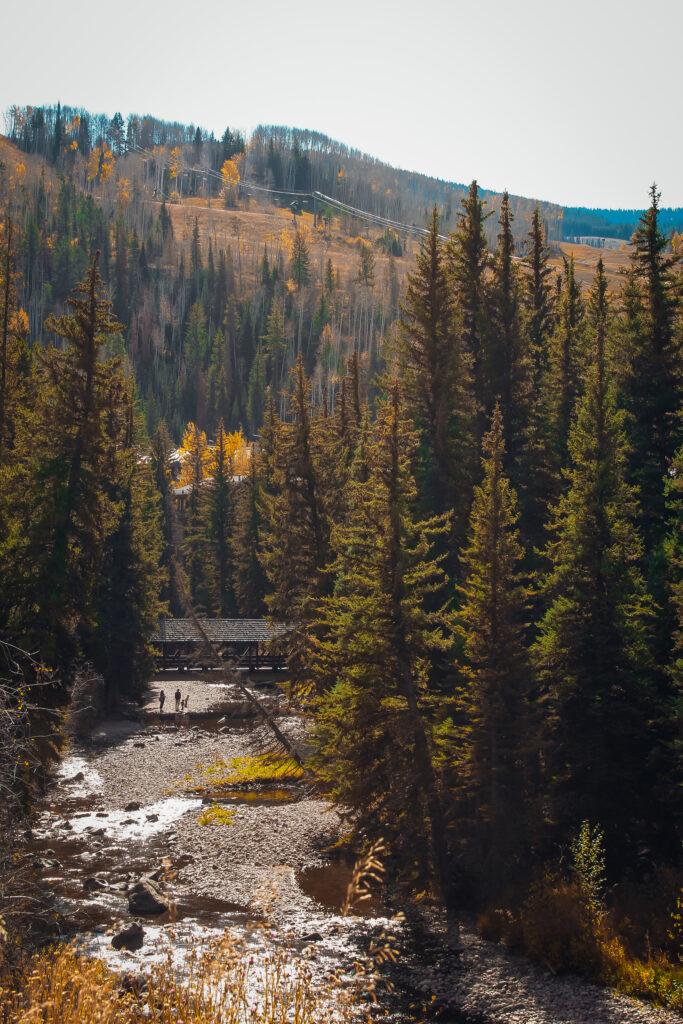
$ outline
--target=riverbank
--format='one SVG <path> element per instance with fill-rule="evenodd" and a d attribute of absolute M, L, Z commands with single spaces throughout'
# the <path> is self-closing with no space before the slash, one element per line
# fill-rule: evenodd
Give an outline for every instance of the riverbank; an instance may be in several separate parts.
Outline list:
<path fill-rule="evenodd" d="M 314 795 L 304 781 L 285 777 L 269 782 L 224 782 L 225 768 L 213 774 L 206 769 L 258 757 L 272 745 L 267 729 L 257 718 L 235 713 L 244 699 L 209 678 L 157 680 L 151 685 L 144 706 L 132 717 L 107 720 L 95 729 L 90 740 L 73 741 L 39 810 L 30 847 L 45 884 L 53 887 L 64 933 L 77 937 L 82 949 L 102 957 L 117 970 L 138 973 L 171 953 L 181 964 L 184 950 L 197 939 L 227 927 L 237 930 L 256 951 L 285 941 L 296 950 L 310 949 L 313 983 L 364 958 L 371 940 L 391 933 L 400 961 L 390 974 L 398 992 L 380 1007 L 397 1023 L 422 1018 L 420 1003 L 442 1007 L 441 1021 L 479 1020 L 496 1024 L 674 1024 L 680 1017 L 568 977 L 555 977 L 545 969 L 478 937 L 472 921 L 465 922 L 459 957 L 444 953 L 437 933 L 416 945 L 403 923 L 376 903 L 364 917 L 342 917 L 340 913 L 352 867 L 330 853 L 343 827 L 337 811 Z M 150 873 L 156 874 L 168 910 L 150 917 L 128 912 L 130 887 Z M 265 688 L 253 691 L 279 713 L 278 723 L 291 737 L 301 737 L 301 720 L 289 713 L 280 695 Z M 146 933 L 140 950 L 112 949 L 111 936 L 138 916 Z M 192 715 L 158 714 L 158 692 L 163 687 L 168 703 L 178 685 Z"/>

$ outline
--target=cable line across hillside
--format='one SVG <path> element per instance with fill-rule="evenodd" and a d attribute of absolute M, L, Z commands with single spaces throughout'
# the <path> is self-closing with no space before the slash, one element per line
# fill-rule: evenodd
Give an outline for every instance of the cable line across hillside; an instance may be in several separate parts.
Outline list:
<path fill-rule="evenodd" d="M 424 238 L 430 234 L 428 229 L 408 224 L 362 210 L 317 190 L 306 191 L 278 189 L 258 184 L 241 178 L 233 187 L 245 190 L 248 194 L 253 191 L 286 198 L 305 199 L 327 204 L 341 213 L 408 235 Z M 222 173 L 209 168 L 190 167 L 184 169 L 184 173 L 201 175 L 223 183 Z M 137 146 L 129 147 L 147 159 L 149 154 Z M 449 235 L 437 234 L 438 239 L 443 242 L 449 242 Z M 512 256 L 513 261 L 525 264 L 527 261 L 518 256 Z"/>

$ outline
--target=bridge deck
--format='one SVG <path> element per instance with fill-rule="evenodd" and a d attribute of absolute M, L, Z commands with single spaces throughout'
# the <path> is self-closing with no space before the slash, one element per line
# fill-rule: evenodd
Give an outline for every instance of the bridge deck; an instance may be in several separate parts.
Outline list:
<path fill-rule="evenodd" d="M 287 657 L 286 638 L 294 627 L 285 623 L 271 623 L 264 619 L 202 619 L 198 620 L 219 656 L 237 667 L 246 667 L 251 671 L 262 668 L 280 669 Z M 160 621 L 158 628 L 150 636 L 150 640 L 157 653 L 157 668 L 208 668 L 211 662 L 206 655 L 204 639 L 192 619 L 166 619 Z"/>
<path fill-rule="evenodd" d="M 233 643 L 237 644 L 250 643 L 265 644 L 284 637 L 290 632 L 292 627 L 285 623 L 271 623 L 264 619 L 200 619 L 199 622 L 210 640 L 215 643 Z M 160 621 L 159 628 L 149 636 L 153 644 L 201 643 L 203 639 L 192 619 L 166 619 Z"/>

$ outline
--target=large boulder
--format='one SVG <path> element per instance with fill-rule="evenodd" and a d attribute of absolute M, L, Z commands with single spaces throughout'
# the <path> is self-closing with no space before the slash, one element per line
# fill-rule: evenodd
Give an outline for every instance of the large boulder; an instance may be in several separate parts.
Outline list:
<path fill-rule="evenodd" d="M 112 947 L 117 950 L 124 949 L 132 951 L 138 950 L 143 947 L 144 937 L 144 930 L 139 921 L 135 921 L 118 932 L 113 937 L 111 943 Z"/>
<path fill-rule="evenodd" d="M 159 886 L 148 876 L 139 880 L 128 892 L 129 908 L 130 913 L 146 915 L 162 914 L 169 909 L 169 905 L 162 893 Z"/>

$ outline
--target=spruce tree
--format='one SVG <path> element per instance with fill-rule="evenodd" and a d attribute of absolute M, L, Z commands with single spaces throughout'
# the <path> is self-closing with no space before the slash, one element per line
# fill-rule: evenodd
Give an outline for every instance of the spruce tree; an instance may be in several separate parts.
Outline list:
<path fill-rule="evenodd" d="M 325 496 L 328 483 L 321 472 L 320 453 L 315 443 L 316 427 L 311 417 L 310 400 L 310 383 L 304 375 L 302 356 L 300 354 L 293 372 L 293 392 L 290 401 L 291 424 L 276 426 L 273 408 L 265 420 L 271 420 L 274 436 L 266 438 L 266 446 L 274 449 L 267 454 L 274 492 L 268 499 L 269 526 L 264 544 L 263 563 L 269 579 L 270 591 L 267 600 L 269 609 L 276 618 L 289 619 L 301 613 L 307 596 L 320 593 L 324 586 L 323 571 L 328 559 L 330 522 L 326 511 Z"/>
<path fill-rule="evenodd" d="M 524 551 L 517 526 L 519 518 L 516 495 L 504 473 L 503 419 L 496 405 L 490 431 L 483 440 L 483 483 L 475 489 L 470 525 L 470 541 L 463 553 L 465 577 L 459 614 L 466 658 L 458 701 L 457 784 L 466 800 L 459 817 L 467 816 L 472 835 L 471 863 L 483 872 L 488 889 L 509 877 L 525 843 L 529 843 L 529 784 L 531 775 L 530 754 L 533 749 L 532 681 L 525 637 L 530 609 L 529 586 L 522 569 Z"/>
<path fill-rule="evenodd" d="M 209 475 L 200 495 L 200 511 L 206 543 L 204 554 L 205 583 L 212 613 L 221 618 L 231 617 L 235 612 L 235 600 L 233 590 L 233 569 L 232 536 L 234 525 L 235 486 L 233 482 L 234 468 L 230 445 L 221 419 L 217 431 L 215 443 L 208 467 Z"/>
<path fill-rule="evenodd" d="M 680 414 L 683 401 L 683 338 L 680 321 L 680 280 L 672 271 L 678 257 L 665 254 L 669 244 L 659 226 L 659 192 L 654 184 L 650 190 L 651 205 L 641 218 L 633 239 L 632 266 L 637 287 L 626 326 L 630 339 L 627 380 L 625 384 L 624 403 L 629 414 L 628 427 L 631 452 L 629 460 L 630 479 L 635 484 L 640 504 L 640 522 L 647 553 L 653 553 L 662 539 L 665 520 L 665 504 L 663 482 L 674 454 L 683 441 L 683 419 Z"/>
<path fill-rule="evenodd" d="M 11 217 L 7 214 L 4 224 L 3 247 L 0 254 L 0 467 L 6 459 L 8 451 L 13 445 L 16 418 L 26 404 L 25 390 L 30 367 L 30 361 L 26 346 L 26 339 L 28 332 L 28 318 L 19 305 L 17 293 L 20 279 L 15 269 L 15 250 L 14 227 Z"/>
<path fill-rule="evenodd" d="M 335 527 L 333 545 L 336 558 L 331 569 L 335 579 L 334 593 L 318 604 L 318 630 L 310 639 L 308 654 L 319 689 L 326 690 L 317 702 L 315 740 L 318 752 L 314 763 L 332 798 L 355 808 L 357 826 L 371 837 L 384 836 L 414 884 L 433 883 L 452 907 L 453 877 L 449 864 L 443 796 L 435 766 L 434 726 L 439 714 L 439 701 L 430 691 L 434 661 L 452 647 L 451 623 L 445 607 L 427 612 L 425 598 L 443 588 L 443 571 L 433 553 L 433 542 L 448 529 L 445 516 L 419 522 L 415 516 L 417 491 L 409 468 L 416 441 L 405 420 L 396 383 L 379 412 L 367 450 L 369 478 L 352 484 L 346 520 Z"/>
<path fill-rule="evenodd" d="M 266 611 L 265 598 L 267 587 L 267 580 L 260 556 L 263 527 L 262 460 L 260 455 L 254 455 L 251 460 L 248 476 L 239 489 L 237 498 L 234 540 L 233 585 L 239 615 L 248 618 L 257 618 L 262 616 Z"/>
<path fill-rule="evenodd" d="M 608 376 L 606 280 L 599 269 L 592 298 L 595 333 L 585 388 L 569 438 L 568 490 L 555 509 L 547 555 L 552 567 L 542 590 L 548 606 L 535 647 L 536 665 L 545 689 L 544 754 L 551 788 L 552 812 L 565 837 L 584 819 L 599 823 L 614 854 L 634 855 L 633 844 L 647 832 L 654 786 L 652 754 L 655 739 L 649 732 L 657 713 L 652 688 L 651 628 L 654 609 L 638 566 L 643 546 L 635 525 L 637 508 L 634 493 L 625 480 L 626 447 L 623 414 L 617 410 L 614 387 Z"/>
<path fill-rule="evenodd" d="M 489 324 L 485 342 L 483 366 L 483 387 L 486 413 L 490 416 L 499 401 L 506 432 L 506 471 L 519 497 L 526 535 L 535 535 L 539 528 L 541 488 L 539 480 L 539 437 L 533 400 L 533 368 L 528 340 L 524 331 L 520 268 L 515 259 L 509 196 L 506 191 L 502 197 L 497 246 L 494 254 L 489 307 Z"/>
<path fill-rule="evenodd" d="M 555 494 L 561 487 L 561 472 L 567 465 L 569 431 L 577 400 L 582 390 L 586 356 L 585 351 L 585 310 L 579 285 L 576 281 L 573 255 L 565 264 L 563 288 L 561 293 L 556 327 L 551 337 L 547 370 L 543 383 L 543 400 L 546 419 L 545 434 L 547 438 L 551 467 L 555 483 Z M 603 265 L 600 259 L 598 274 L 603 275 Z"/>
<path fill-rule="evenodd" d="M 458 215 L 458 224 L 447 245 L 447 254 L 449 270 L 455 289 L 455 298 L 462 320 L 462 334 L 464 351 L 468 353 L 472 360 L 475 399 L 477 412 L 480 419 L 480 432 L 483 424 L 482 413 L 484 405 L 483 356 L 483 341 L 486 329 L 486 271 L 491 260 L 484 228 L 485 221 L 492 211 L 485 212 L 486 202 L 480 198 L 477 182 L 472 181 L 467 198 L 462 200 L 463 211 Z"/>
<path fill-rule="evenodd" d="M 399 354 L 408 406 L 422 437 L 416 470 L 425 509 L 438 513 L 454 511 L 451 547 L 454 553 L 464 538 L 472 473 L 471 457 L 474 410 L 470 373 L 470 359 L 463 349 L 443 248 L 438 235 L 438 213 L 434 205 L 428 236 L 421 244 L 415 273 L 409 275 L 405 300 L 401 307 Z"/>
<path fill-rule="evenodd" d="M 549 252 L 547 240 L 538 205 L 536 205 L 532 217 L 532 227 L 527 236 L 528 240 L 526 258 L 530 271 L 526 283 L 526 301 L 531 352 L 534 368 L 534 387 L 538 390 L 548 365 L 548 344 L 553 325 L 555 313 L 555 299 L 553 286 L 550 280 L 552 269 L 548 264 Z"/>
<path fill-rule="evenodd" d="M 129 428 L 126 432 L 120 471 L 115 492 L 119 515 L 115 528 L 106 539 L 97 598 L 97 623 L 95 639 L 95 661 L 104 676 L 109 703 L 113 706 L 118 695 L 139 697 L 154 665 L 149 637 L 165 607 L 160 599 L 167 582 L 167 571 L 162 567 L 163 549 L 162 515 L 160 495 L 155 485 L 152 466 L 143 459 L 148 444 L 139 420 L 134 421 L 132 388 L 129 381 Z"/>
<path fill-rule="evenodd" d="M 182 551 L 185 570 L 187 574 L 190 596 L 197 606 L 205 609 L 211 605 L 205 578 L 204 559 L 206 547 L 206 524 L 202 514 L 202 490 L 206 478 L 209 474 L 211 456 L 204 431 L 200 430 L 194 423 L 190 422 L 185 429 L 182 442 L 184 457 L 179 484 L 187 490 L 184 498 Z"/>
<path fill-rule="evenodd" d="M 105 539 L 115 526 L 119 515 L 114 495 L 121 464 L 122 443 L 128 421 L 128 389 L 116 358 L 106 359 L 106 341 L 121 328 L 111 317 L 111 303 L 103 297 L 97 253 L 83 283 L 77 285 L 68 302 L 70 313 L 47 319 L 45 328 L 66 341 L 65 349 L 50 347 L 38 352 L 39 385 L 32 414 L 23 422 L 15 440 L 22 467 L 22 480 L 15 481 L 18 516 L 22 530 L 14 538 L 18 589 L 12 619 L 26 646 L 39 650 L 45 662 L 65 672 L 70 661 L 91 646 L 95 621 L 95 592 L 99 581 Z"/>

